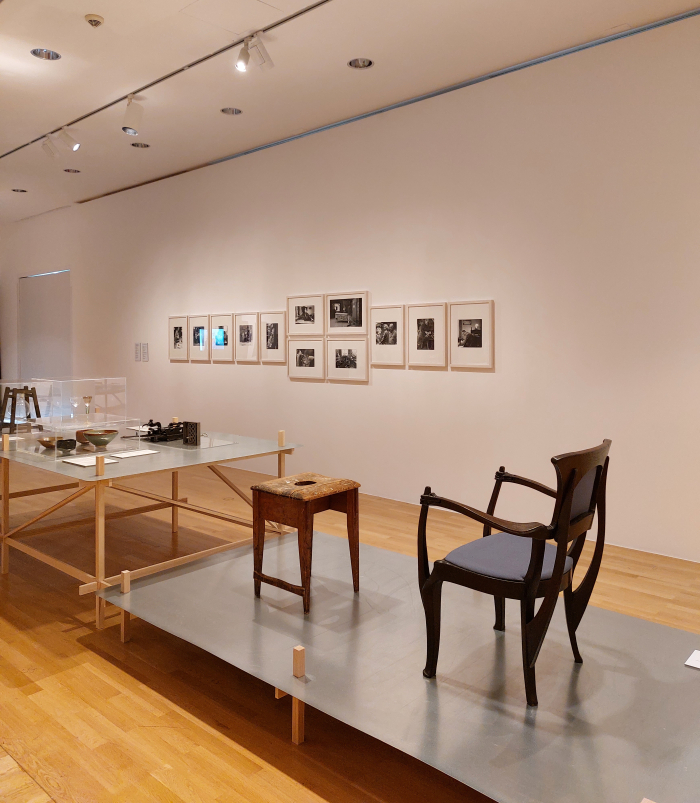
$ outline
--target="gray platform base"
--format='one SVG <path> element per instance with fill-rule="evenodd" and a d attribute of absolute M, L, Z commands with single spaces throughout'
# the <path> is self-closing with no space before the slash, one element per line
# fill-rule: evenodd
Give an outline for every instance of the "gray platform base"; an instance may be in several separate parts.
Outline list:
<path fill-rule="evenodd" d="M 442 644 L 436 680 L 424 680 L 425 630 L 415 559 L 362 544 L 360 594 L 353 594 L 347 541 L 315 533 L 311 614 L 304 617 L 301 598 L 264 584 L 261 599 L 254 598 L 252 551 L 247 547 L 137 581 L 126 596 L 113 587 L 100 595 L 156 626 L 301 699 L 308 704 L 431 765 L 501 803 L 639 803 L 645 797 L 660 803 L 696 803 L 700 798 L 700 671 L 684 667 L 684 661 L 700 643 L 699 636 L 596 608 L 589 608 L 578 633 L 584 665 L 574 665 L 560 605 L 537 663 L 539 709 L 526 708 L 522 674 L 518 604 L 507 604 L 507 632 L 494 632 L 492 598 L 451 585 L 444 586 Z M 270 542 L 265 552 L 265 573 L 298 582 L 296 533 Z M 299 643 L 306 647 L 306 679 L 292 676 L 292 648 Z"/>

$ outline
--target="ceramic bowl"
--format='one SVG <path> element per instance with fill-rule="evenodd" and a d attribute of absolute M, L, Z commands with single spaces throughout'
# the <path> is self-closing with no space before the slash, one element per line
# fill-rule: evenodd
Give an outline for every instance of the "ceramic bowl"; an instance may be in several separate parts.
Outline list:
<path fill-rule="evenodd" d="M 115 429 L 89 429 L 87 430 L 83 430 L 82 433 L 89 443 L 90 443 L 98 449 L 103 449 L 115 438 L 119 431 Z"/>
<path fill-rule="evenodd" d="M 69 439 L 57 439 L 56 447 L 59 451 L 63 453 L 67 453 L 72 451 L 76 448 L 77 444 L 76 440 L 68 438 Z"/>
<path fill-rule="evenodd" d="M 45 436 L 37 439 L 40 445 L 46 449 L 56 449 L 56 444 L 59 439 L 55 436 Z"/>
<path fill-rule="evenodd" d="M 85 445 L 90 444 L 84 434 L 86 430 L 76 430 L 76 439 L 78 444 Z"/>

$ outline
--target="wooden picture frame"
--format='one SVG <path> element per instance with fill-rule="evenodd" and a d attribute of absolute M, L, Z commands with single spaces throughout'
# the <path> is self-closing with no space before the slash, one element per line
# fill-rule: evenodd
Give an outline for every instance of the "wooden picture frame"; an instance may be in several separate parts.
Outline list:
<path fill-rule="evenodd" d="M 332 381 L 369 382 L 369 375 L 368 343 L 366 338 L 329 338 L 326 343 L 326 373 L 327 379 Z"/>
<path fill-rule="evenodd" d="M 445 368 L 447 364 L 446 345 L 446 302 L 429 304 L 407 304 L 406 326 L 408 349 L 408 367 L 434 367 Z"/>
<path fill-rule="evenodd" d="M 302 336 L 307 337 L 324 335 L 324 297 L 321 293 L 316 295 L 299 295 L 287 297 L 287 335 L 292 336 Z"/>
<path fill-rule="evenodd" d="M 168 351 L 170 361 L 178 361 L 185 362 L 189 360 L 189 329 L 187 316 L 170 316 L 168 319 L 168 332 L 169 342 Z"/>
<path fill-rule="evenodd" d="M 260 313 L 260 330 L 259 334 L 260 352 L 261 363 L 286 364 L 287 360 L 286 333 L 286 311 Z M 277 343 L 273 349 L 267 346 Z M 268 327 L 275 327 L 269 332 Z"/>
<path fill-rule="evenodd" d="M 325 342 L 324 338 L 293 339 L 289 338 L 287 342 L 288 354 L 288 375 L 291 379 L 325 380 Z M 307 364 L 310 358 L 312 364 Z"/>
<path fill-rule="evenodd" d="M 235 347 L 235 358 L 237 363 L 255 363 L 259 362 L 259 325 L 258 312 L 253 313 L 236 313 L 234 317 Z"/>
<path fill-rule="evenodd" d="M 329 294 L 325 294 L 325 318 L 326 334 L 347 337 L 352 337 L 358 335 L 367 335 L 368 327 L 368 292 L 363 290 L 358 292 Z"/>
<path fill-rule="evenodd" d="M 188 316 L 189 358 L 190 361 L 210 362 L 210 322 L 209 315 L 198 315 L 196 316 Z"/>
<path fill-rule="evenodd" d="M 449 364 L 452 369 L 494 369 L 494 300 L 480 301 L 450 302 L 449 307 Z"/>
<path fill-rule="evenodd" d="M 372 366 L 385 366 L 404 367 L 406 362 L 405 351 L 405 311 L 403 305 L 387 305 L 370 307 L 370 316 L 369 335 Z"/>
<path fill-rule="evenodd" d="M 225 314 L 214 314 L 210 316 L 211 357 L 213 362 L 234 362 L 234 328 L 233 323 L 234 317 L 232 313 Z"/>

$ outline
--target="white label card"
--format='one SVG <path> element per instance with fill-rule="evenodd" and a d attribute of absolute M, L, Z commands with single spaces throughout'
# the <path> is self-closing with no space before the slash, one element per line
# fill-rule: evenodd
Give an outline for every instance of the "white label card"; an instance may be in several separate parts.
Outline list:
<path fill-rule="evenodd" d="M 96 455 L 88 456 L 71 458 L 67 458 L 62 461 L 64 462 L 81 466 L 96 466 Z M 104 460 L 105 464 L 112 463 L 118 463 L 118 461 L 107 457 Z"/>
<path fill-rule="evenodd" d="M 116 453 L 111 453 L 111 457 L 122 458 L 126 458 L 151 454 L 156 454 L 159 452 L 157 450 L 146 449 L 142 450 L 137 450 L 127 451 Z"/>
<path fill-rule="evenodd" d="M 141 343 L 135 343 L 135 361 L 141 361 Z"/>
<path fill-rule="evenodd" d="M 695 650 L 686 662 L 685 665 L 691 667 L 700 669 L 700 650 Z"/>

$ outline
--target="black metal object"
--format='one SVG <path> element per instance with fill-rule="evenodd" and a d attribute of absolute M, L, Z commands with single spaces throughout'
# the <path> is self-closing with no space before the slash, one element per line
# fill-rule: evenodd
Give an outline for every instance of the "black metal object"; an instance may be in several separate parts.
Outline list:
<path fill-rule="evenodd" d="M 182 428 L 183 436 L 183 443 L 189 445 L 199 446 L 201 442 L 201 422 L 183 422 Z"/>
<path fill-rule="evenodd" d="M 155 422 L 151 419 L 147 422 L 148 434 L 142 436 L 142 440 L 154 443 L 157 442 L 167 442 L 183 439 L 183 423 L 170 423 L 164 429 L 160 422 Z"/>

